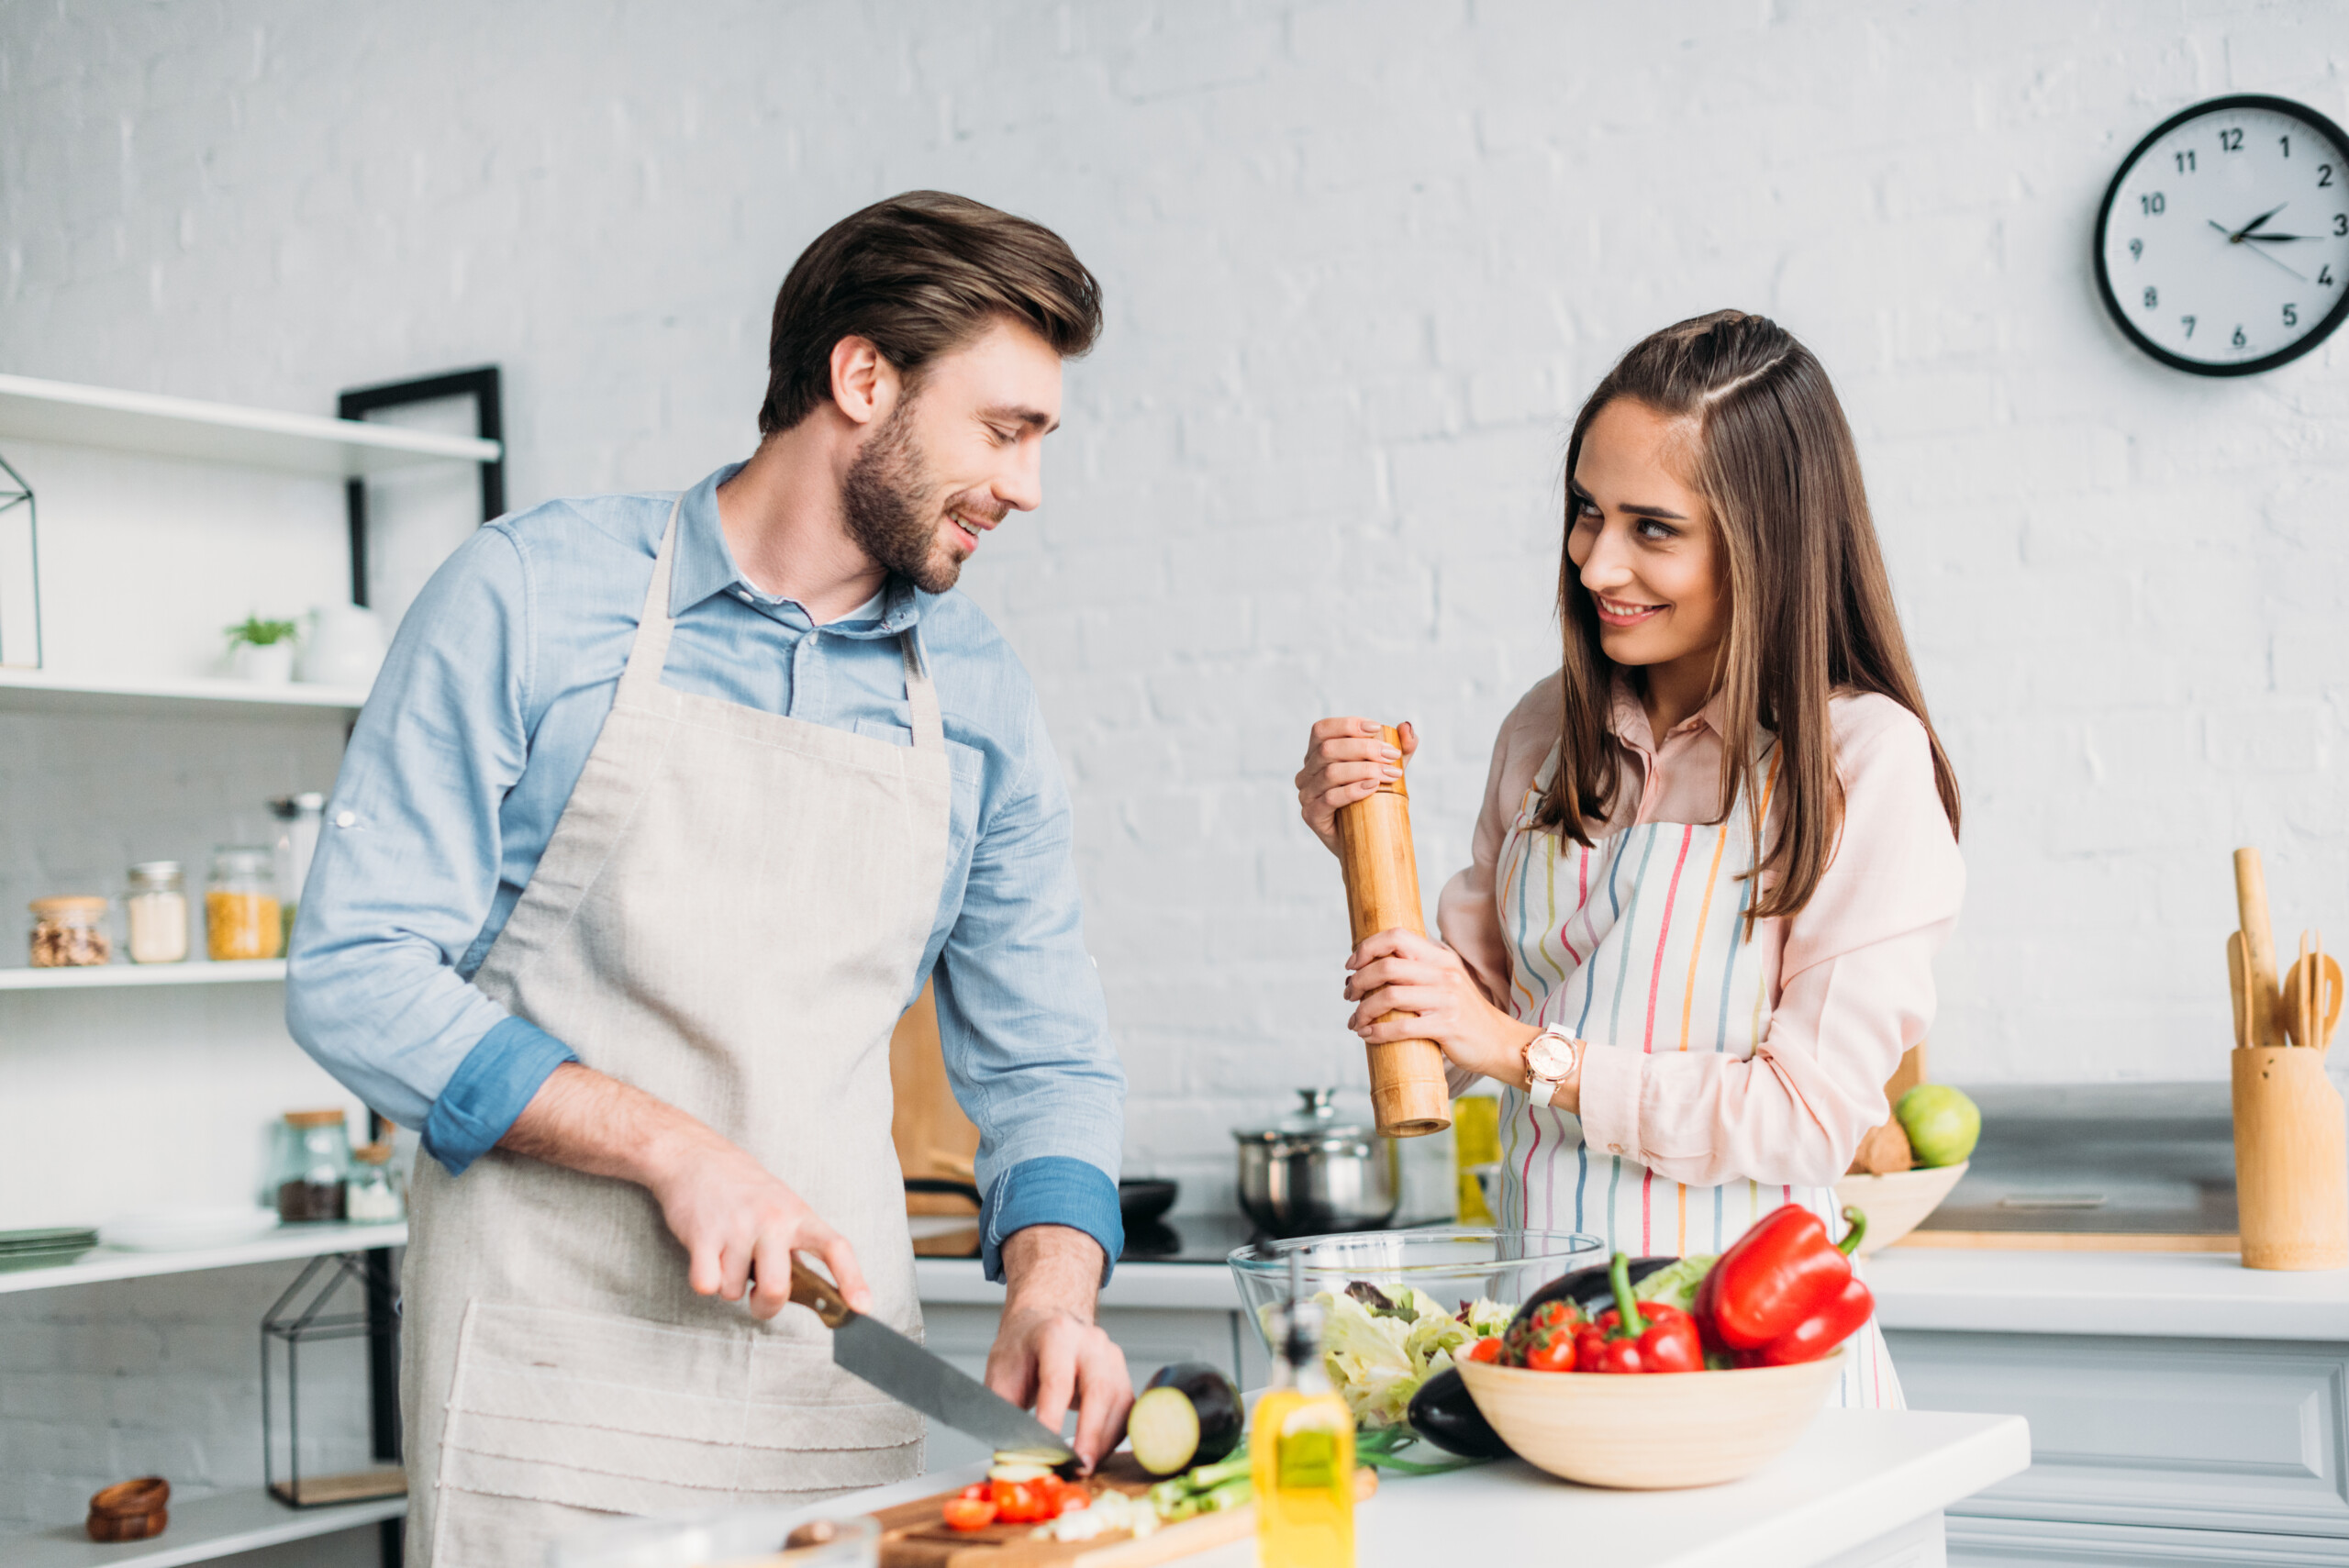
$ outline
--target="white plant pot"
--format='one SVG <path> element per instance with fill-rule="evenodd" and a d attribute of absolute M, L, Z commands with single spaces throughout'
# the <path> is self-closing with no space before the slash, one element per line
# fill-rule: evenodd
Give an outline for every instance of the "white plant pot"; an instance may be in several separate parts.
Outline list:
<path fill-rule="evenodd" d="M 229 671 L 232 677 L 259 684 L 285 684 L 291 681 L 295 647 L 294 642 L 289 639 L 264 645 L 239 642 L 231 649 Z"/>
<path fill-rule="evenodd" d="M 385 647 L 380 621 L 373 610 L 351 604 L 318 606 L 313 612 L 311 631 L 302 643 L 297 676 L 302 682 L 363 689 L 371 685 L 384 656 Z"/>

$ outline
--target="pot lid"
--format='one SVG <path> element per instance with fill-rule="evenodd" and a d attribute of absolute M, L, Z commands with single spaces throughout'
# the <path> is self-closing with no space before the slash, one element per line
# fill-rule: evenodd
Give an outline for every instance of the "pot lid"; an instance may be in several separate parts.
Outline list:
<path fill-rule="evenodd" d="M 1271 1125 L 1260 1128 L 1235 1129 L 1234 1138 L 1244 1143 L 1288 1144 L 1302 1140 L 1364 1140 L 1372 1136 L 1371 1129 L 1341 1118 L 1333 1102 L 1335 1088 L 1308 1088 L 1296 1091 L 1301 1102 L 1298 1107 Z"/>

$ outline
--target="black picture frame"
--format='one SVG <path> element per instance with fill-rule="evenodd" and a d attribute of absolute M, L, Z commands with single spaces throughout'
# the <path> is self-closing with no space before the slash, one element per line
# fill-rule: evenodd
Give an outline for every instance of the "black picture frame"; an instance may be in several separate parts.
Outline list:
<path fill-rule="evenodd" d="M 477 436 L 500 442 L 500 457 L 479 463 L 483 523 L 493 520 L 506 510 L 503 449 L 501 378 L 498 365 L 488 365 L 344 391 L 338 395 L 338 416 L 354 421 L 378 409 L 466 396 L 473 401 Z M 351 579 L 351 603 L 362 606 L 369 605 L 366 481 L 356 476 L 345 482 Z"/>
<path fill-rule="evenodd" d="M 2092 235 L 2092 256 L 2098 292 L 2110 317 L 2134 346 L 2167 367 L 2208 377 L 2233 377 L 2261 373 L 2292 361 L 2323 343 L 2349 315 L 2349 280 L 2344 280 L 2340 297 L 2318 326 L 2288 348 L 2255 360 L 2233 363 L 2217 363 L 2184 359 L 2151 340 L 2130 319 L 2115 294 L 2104 258 L 2110 214 L 2125 178 L 2154 143 L 2185 122 L 2229 110 L 2260 110 L 2295 117 L 2327 137 L 2344 157 L 2344 169 L 2349 169 L 2349 136 L 2325 115 L 2296 101 L 2267 95 L 2226 95 L 2192 105 L 2165 119 L 2140 139 L 2118 166 L 2100 203 Z"/>

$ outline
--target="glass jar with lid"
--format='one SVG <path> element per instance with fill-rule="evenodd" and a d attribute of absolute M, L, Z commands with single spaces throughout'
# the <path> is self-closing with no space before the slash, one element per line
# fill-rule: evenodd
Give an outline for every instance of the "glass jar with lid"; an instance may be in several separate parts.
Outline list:
<path fill-rule="evenodd" d="M 273 959 L 282 951 L 283 929 L 276 886 L 274 853 L 268 848 L 224 846 L 216 849 L 206 900 L 206 943 L 208 957 L 217 962 Z"/>
<path fill-rule="evenodd" d="M 29 943 L 29 963 L 40 968 L 106 965 L 112 957 L 112 940 L 106 924 L 110 901 L 103 895 L 61 895 L 33 900 L 28 906 L 33 917 Z"/>
<path fill-rule="evenodd" d="M 338 1109 L 284 1112 L 278 1132 L 269 1183 L 270 1193 L 282 1220 L 287 1223 L 339 1221 L 346 1216 L 346 1184 L 352 1171 L 352 1154 L 343 1110 Z"/>
<path fill-rule="evenodd" d="M 390 1223 L 405 1218 L 404 1194 L 399 1173 L 391 1164 L 395 1145 L 387 1139 L 382 1141 L 357 1146 L 352 1151 L 353 1165 L 346 1185 L 345 1217 L 351 1223 Z"/>
<path fill-rule="evenodd" d="M 176 861 L 155 861 L 133 865 L 129 869 L 127 904 L 129 959 L 135 963 L 167 963 L 185 961 L 189 949 L 189 916 L 182 863 Z"/>
<path fill-rule="evenodd" d="M 322 828 L 325 795 L 318 792 L 306 792 L 272 799 L 269 806 L 280 824 L 273 851 L 277 891 L 281 907 L 282 950 L 288 950 L 299 902 Z"/>

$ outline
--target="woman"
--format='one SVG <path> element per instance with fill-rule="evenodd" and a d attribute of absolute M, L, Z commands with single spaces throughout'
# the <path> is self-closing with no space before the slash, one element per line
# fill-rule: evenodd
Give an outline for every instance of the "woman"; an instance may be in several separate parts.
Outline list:
<path fill-rule="evenodd" d="M 1441 944 L 1402 930 L 1374 934 L 1347 961 L 1353 1029 L 1367 1042 L 1432 1038 L 1447 1055 L 1454 1094 L 1481 1075 L 1503 1084 L 1504 1223 L 1594 1232 L 1631 1253 L 1718 1253 L 1763 1214 L 1791 1201 L 1834 1219 L 1832 1184 L 1887 1109 L 1883 1085 L 1932 1018 L 1932 959 L 1956 918 L 1963 891 L 1957 787 L 1916 684 L 1872 528 L 1852 437 L 1823 369 L 1803 346 L 1766 318 L 1723 311 L 1667 328 L 1631 350 L 1576 416 L 1567 451 L 1562 669 L 1529 692 L 1501 726 L 1469 866 L 1441 895 Z M 1397 776 L 1417 737 L 1389 749 L 1368 720 L 1334 717 L 1316 724 L 1297 787 L 1305 820 L 1334 851 L 1334 812 Z M 1873 1323 L 1842 1378 L 1842 1403 L 1898 1408 L 1901 1395 Z"/>

